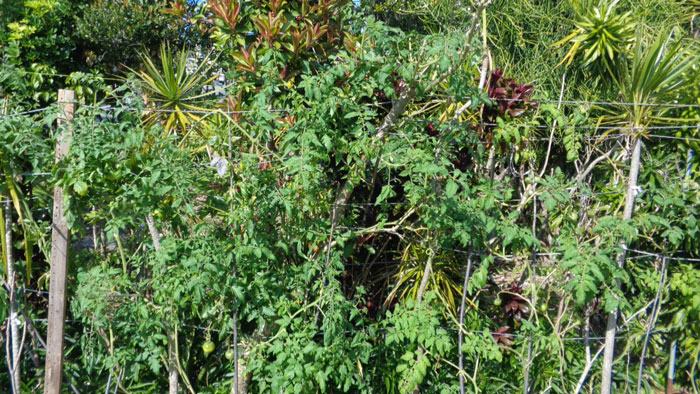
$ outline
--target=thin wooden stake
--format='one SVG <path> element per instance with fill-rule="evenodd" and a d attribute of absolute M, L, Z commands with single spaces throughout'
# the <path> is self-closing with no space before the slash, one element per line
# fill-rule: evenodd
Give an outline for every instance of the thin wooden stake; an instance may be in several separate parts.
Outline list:
<path fill-rule="evenodd" d="M 464 317 L 468 285 L 470 278 L 472 264 L 471 255 L 471 251 L 469 252 L 467 267 L 465 273 L 465 278 L 463 286 L 463 291 L 460 309 L 458 341 L 458 353 L 459 359 L 458 359 L 460 391 L 461 394 L 465 394 L 464 379 L 463 355 L 462 351 L 463 343 Z"/>
<path fill-rule="evenodd" d="M 558 119 L 555 119 L 552 125 L 548 145 L 547 152 L 545 156 L 545 161 L 539 174 L 540 177 L 543 177 L 547 167 L 549 159 L 555 130 L 557 127 Z M 560 91 L 559 102 L 558 100 L 557 110 L 560 110 L 561 108 L 566 81 L 566 72 L 563 72 L 562 79 Z"/>
<path fill-rule="evenodd" d="M 675 370 L 676 350 L 677 344 L 675 340 L 671 343 L 670 350 L 669 363 L 668 367 L 667 378 L 667 382 L 665 394 L 673 394 L 673 387 L 675 376 Z"/>
<path fill-rule="evenodd" d="M 536 190 L 537 186 L 536 179 L 536 173 L 533 162 L 530 160 L 530 167 L 532 182 L 533 210 L 532 227 L 532 236 L 537 240 L 536 222 L 537 224 L 537 194 Z M 524 365 L 524 394 L 530 394 L 530 372 L 532 360 L 532 337 L 531 334 L 528 338 L 527 359 Z M 533 245 L 530 262 L 528 265 L 528 271 L 530 271 L 532 276 L 532 292 L 530 301 L 534 306 L 536 303 L 536 297 L 537 293 L 536 288 L 536 271 L 534 267 L 536 259 L 536 247 Z M 529 318 L 530 321 L 534 312 L 532 311 Z M 523 284 L 524 277 L 519 281 Z"/>
<path fill-rule="evenodd" d="M 645 360 L 649 339 L 657 318 L 660 307 L 660 299 L 665 278 L 667 266 L 667 259 L 665 257 L 662 264 L 661 274 L 653 309 L 650 323 L 646 333 L 643 348 L 640 359 L 640 363 L 637 386 L 637 394 L 641 393 L 641 389 L 643 376 L 643 372 Z"/>
<path fill-rule="evenodd" d="M 179 380 L 177 366 L 177 338 L 175 338 L 178 332 L 172 332 L 172 328 L 168 323 L 166 326 L 167 331 L 168 367 L 169 394 L 178 394 L 179 388 Z M 155 250 L 158 251 L 161 249 L 161 236 L 155 225 L 154 219 L 151 213 L 146 214 L 146 222 Z"/>
<path fill-rule="evenodd" d="M 146 214 L 146 222 L 155 250 L 158 251 L 161 249 L 161 236 L 157 229 L 155 225 L 154 219 L 151 213 Z"/>
<path fill-rule="evenodd" d="M 593 365 L 601 353 L 604 349 L 605 345 L 602 345 L 596 353 L 589 362 L 587 362 L 585 367 L 580 377 L 576 387 L 573 394 L 579 394 L 581 391 L 591 369 Z"/>
<path fill-rule="evenodd" d="M 7 329 L 8 333 L 7 340 L 12 344 L 8 355 L 10 374 L 10 380 L 12 392 L 16 394 L 20 394 L 20 363 L 18 362 L 20 357 L 18 314 L 18 307 L 16 291 L 16 284 L 17 282 L 14 268 L 12 232 L 12 212 L 9 200 L 5 207 L 5 215 L 4 219 L 5 227 L 6 258 L 7 270 L 7 282 L 10 299 L 9 302 L 9 311 Z"/>
<path fill-rule="evenodd" d="M 614 351 L 616 336 L 618 313 L 618 308 L 615 308 L 608 316 L 605 339 L 601 389 L 601 394 L 610 394 L 612 390 Z M 626 194 L 626 201 L 622 219 L 626 221 L 631 219 L 633 214 L 638 187 L 637 183 L 641 159 L 641 141 L 640 137 L 636 135 L 632 137 L 632 154 L 630 162 L 630 170 L 628 178 L 628 188 Z M 623 250 L 617 255 L 617 263 L 619 268 L 624 268 L 626 253 L 625 245 L 623 245 Z M 620 288 L 620 283 L 618 279 L 616 287 Z"/>
<path fill-rule="evenodd" d="M 234 295 L 233 313 L 232 318 L 234 327 L 233 328 L 234 364 L 234 385 L 232 390 L 232 394 L 239 394 L 240 385 L 239 380 L 239 369 L 238 371 L 239 364 L 238 360 L 239 356 L 238 351 L 238 338 L 237 305 L 237 300 Z M 231 120 L 229 118 L 227 122 L 228 130 L 228 166 L 232 161 L 232 151 Z M 234 280 L 237 278 L 236 259 L 234 254 L 233 261 L 232 273 Z M 230 191 L 232 194 L 233 188 L 233 171 L 229 168 L 229 175 Z M 233 203 L 231 202 L 229 211 L 232 215 L 233 209 Z M 227 104 L 227 111 L 231 111 L 229 102 Z"/>
<path fill-rule="evenodd" d="M 532 361 L 532 338 L 530 335 L 528 338 L 527 359 L 524 367 L 525 371 L 524 388 L 524 394 L 530 394 L 530 368 Z"/>
<path fill-rule="evenodd" d="M 66 303 L 66 279 L 70 233 L 63 212 L 63 189 L 59 187 L 54 187 L 53 207 L 52 242 L 50 258 L 50 277 L 47 343 L 45 374 L 45 385 L 44 394 L 57 394 L 61 393 L 62 375 L 64 324 Z M 68 153 L 72 136 L 72 132 L 70 124 L 73 118 L 76 106 L 75 101 L 75 92 L 71 90 L 58 90 L 58 101 L 61 109 L 58 119 L 58 135 L 55 153 L 55 159 L 57 163 Z"/>

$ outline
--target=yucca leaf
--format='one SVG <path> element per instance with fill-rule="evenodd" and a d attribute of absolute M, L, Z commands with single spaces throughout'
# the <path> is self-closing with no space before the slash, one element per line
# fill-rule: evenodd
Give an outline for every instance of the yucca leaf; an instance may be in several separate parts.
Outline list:
<path fill-rule="evenodd" d="M 582 49 L 582 65 L 586 67 L 595 66 L 599 70 L 605 70 L 609 72 L 613 63 L 617 63 L 618 59 L 626 54 L 629 45 L 634 37 L 632 30 L 633 24 L 630 19 L 630 12 L 617 16 L 614 11 L 618 1 L 602 2 L 601 7 L 585 8 L 574 23 L 575 27 L 574 31 L 562 40 L 558 41 L 555 46 L 561 45 L 567 42 L 572 42 L 572 47 L 565 57 L 559 64 L 560 65 L 566 62 L 568 67 L 572 61 Z"/>
<path fill-rule="evenodd" d="M 11 201 L 15 209 L 19 216 L 19 220 L 22 221 L 23 217 L 20 202 L 20 192 L 16 186 L 14 181 L 5 168 L 6 174 L 6 184 L 11 197 Z"/>
<path fill-rule="evenodd" d="M 578 31 L 574 31 L 568 35 L 561 40 L 556 42 L 551 46 L 555 47 L 560 46 L 572 40 L 579 35 L 579 32 Z"/>
<path fill-rule="evenodd" d="M 168 132 L 172 128 L 177 119 L 175 113 L 171 113 L 168 117 L 168 119 L 164 127 L 164 130 L 166 136 Z"/>
<path fill-rule="evenodd" d="M 7 248 L 6 237 L 5 226 L 4 209 L 0 206 L 0 241 L 2 253 L 3 269 L 4 269 L 3 273 L 6 278 L 7 271 Z M 4 196 L 3 197 L 4 200 Z"/>
<path fill-rule="evenodd" d="M 28 232 L 24 227 L 26 227 L 22 224 L 24 243 L 25 260 L 26 272 L 25 283 L 29 283 L 31 277 L 32 265 L 33 243 L 30 238 Z"/>
<path fill-rule="evenodd" d="M 33 222 L 30 210 L 26 203 L 26 201 L 23 197 L 20 189 L 16 184 L 11 174 L 11 170 L 6 162 L 2 162 L 2 167 L 5 174 L 5 185 L 7 186 L 12 204 L 18 216 L 23 235 L 26 267 L 27 275 L 25 279 L 27 281 L 30 279 L 32 266 L 32 256 L 33 250 L 32 243 L 29 237 L 29 230 L 25 224 L 25 221 Z M 5 269 L 7 269 L 6 255 L 3 254 Z M 3 253 L 7 253 L 7 245 L 4 245 Z M 2 242 L 5 243 L 4 233 Z M 4 231 L 4 219 L 3 221 L 3 233 Z M 25 211 L 27 215 L 24 214 Z"/>

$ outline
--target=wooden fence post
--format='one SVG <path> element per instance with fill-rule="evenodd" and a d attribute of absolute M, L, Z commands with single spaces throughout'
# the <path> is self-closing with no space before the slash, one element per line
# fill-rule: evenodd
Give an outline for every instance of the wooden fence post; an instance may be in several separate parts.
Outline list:
<path fill-rule="evenodd" d="M 45 371 L 45 385 L 44 394 L 61 394 L 62 374 L 64 326 L 66 303 L 66 282 L 68 251 L 70 240 L 70 233 L 63 212 L 63 189 L 55 186 L 53 197 L 53 213 L 50 276 L 47 345 Z M 58 100 L 61 111 L 58 118 L 58 135 L 55 152 L 55 159 L 58 163 L 68 152 L 70 145 L 72 134 L 70 123 L 73 118 L 76 106 L 75 99 L 75 92 L 71 90 L 58 90 Z"/>

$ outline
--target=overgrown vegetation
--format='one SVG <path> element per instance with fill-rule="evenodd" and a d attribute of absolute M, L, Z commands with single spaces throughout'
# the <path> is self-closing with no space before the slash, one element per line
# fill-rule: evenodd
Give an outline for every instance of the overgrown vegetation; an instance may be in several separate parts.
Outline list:
<path fill-rule="evenodd" d="M 141 393 L 346 392 L 660 392 L 664 388 L 700 393 L 700 267 L 699 228 L 700 64 L 694 3 L 666 0 L 624 1 L 413 1 L 211 0 L 207 2 L 95 1 L 87 5 L 64 0 L 0 2 L 0 52 L 0 183 L 3 292 L 0 313 L 7 366 L 0 375 L 3 391 L 22 393 L 43 390 L 52 211 L 52 188 L 63 188 L 65 217 L 71 231 L 65 330 L 64 391 Z M 70 150 L 62 161 L 53 163 L 61 109 L 53 104 L 58 87 L 74 89 L 79 94 Z"/>

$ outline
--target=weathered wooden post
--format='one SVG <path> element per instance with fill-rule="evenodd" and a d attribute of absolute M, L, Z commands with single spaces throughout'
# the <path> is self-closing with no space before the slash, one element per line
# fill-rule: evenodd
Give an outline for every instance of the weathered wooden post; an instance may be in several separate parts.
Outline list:
<path fill-rule="evenodd" d="M 47 345 L 45 371 L 45 394 L 61 394 L 62 374 L 64 326 L 66 303 L 66 283 L 68 251 L 70 240 L 70 233 L 63 212 L 63 189 L 55 186 L 53 197 L 53 213 L 50 276 Z M 71 90 L 59 90 L 58 97 L 60 112 L 58 119 L 58 135 L 55 152 L 55 159 L 57 163 L 68 153 L 72 136 L 72 130 L 70 124 L 73 118 L 76 106 L 75 99 L 75 92 Z"/>

